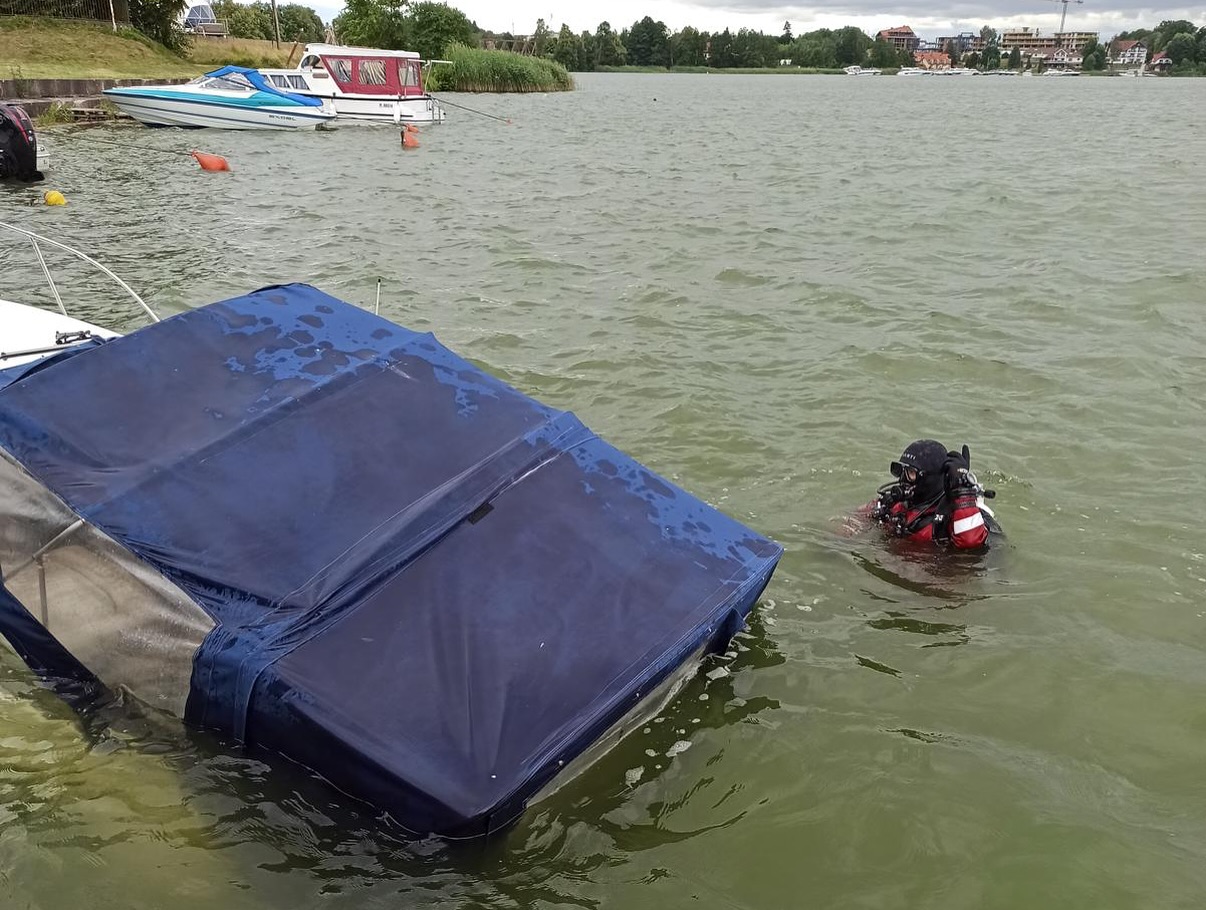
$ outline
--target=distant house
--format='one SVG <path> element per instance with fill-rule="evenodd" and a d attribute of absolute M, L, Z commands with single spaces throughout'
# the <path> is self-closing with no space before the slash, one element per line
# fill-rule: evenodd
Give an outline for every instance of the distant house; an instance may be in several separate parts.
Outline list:
<path fill-rule="evenodd" d="M 1049 66 L 1059 68 L 1070 68 L 1082 66 L 1083 58 L 1082 52 L 1078 49 L 1065 48 L 1060 48 L 1047 56 L 1046 63 Z"/>
<path fill-rule="evenodd" d="M 1117 66 L 1132 66 L 1141 65 L 1146 62 L 1148 50 L 1141 40 L 1125 40 L 1123 41 L 1116 41 L 1111 44 L 1109 62 Z"/>
<path fill-rule="evenodd" d="M 887 29 L 878 32 L 877 38 L 889 42 L 898 50 L 915 51 L 920 43 L 920 39 L 909 26 L 904 25 Z"/>
<path fill-rule="evenodd" d="M 913 55 L 916 66 L 928 70 L 945 69 L 950 68 L 951 62 L 948 54 L 944 51 L 925 51 L 917 50 Z"/>
<path fill-rule="evenodd" d="M 1154 71 L 1160 73 L 1165 72 L 1172 67 L 1173 61 L 1162 51 L 1153 56 L 1149 64 L 1149 68 Z"/>

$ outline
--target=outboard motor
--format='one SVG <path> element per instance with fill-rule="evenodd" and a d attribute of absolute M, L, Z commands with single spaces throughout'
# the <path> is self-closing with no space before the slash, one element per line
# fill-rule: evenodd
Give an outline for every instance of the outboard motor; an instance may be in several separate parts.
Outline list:
<path fill-rule="evenodd" d="M 32 122 L 23 109 L 0 102 L 0 179 L 12 178 L 24 182 L 34 182 L 43 180 L 44 176 L 37 168 L 37 141 Z"/>

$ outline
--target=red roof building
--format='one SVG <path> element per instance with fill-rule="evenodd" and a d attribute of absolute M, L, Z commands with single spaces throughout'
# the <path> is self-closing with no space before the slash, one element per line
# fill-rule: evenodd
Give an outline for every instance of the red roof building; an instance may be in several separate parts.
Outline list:
<path fill-rule="evenodd" d="M 909 26 L 904 25 L 887 29 L 878 32 L 877 38 L 889 42 L 898 50 L 915 51 L 920 43 L 920 39 Z"/>

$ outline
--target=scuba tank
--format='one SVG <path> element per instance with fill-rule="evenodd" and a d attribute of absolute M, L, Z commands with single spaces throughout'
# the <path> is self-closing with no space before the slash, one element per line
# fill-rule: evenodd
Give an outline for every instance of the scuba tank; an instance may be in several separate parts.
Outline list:
<path fill-rule="evenodd" d="M 0 179 L 12 178 L 24 182 L 34 182 L 43 180 L 44 176 L 37 168 L 37 141 L 32 122 L 23 109 L 0 102 Z"/>

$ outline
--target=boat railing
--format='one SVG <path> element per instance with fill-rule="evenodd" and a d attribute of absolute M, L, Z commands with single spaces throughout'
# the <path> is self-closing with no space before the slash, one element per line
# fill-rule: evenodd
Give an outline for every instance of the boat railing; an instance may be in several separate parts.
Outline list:
<path fill-rule="evenodd" d="M 28 240 L 31 244 L 50 291 L 59 309 L 64 316 L 69 316 L 42 249 L 42 244 L 56 249 L 64 251 L 94 267 L 115 282 L 142 310 L 154 322 L 159 322 L 160 318 L 144 300 L 124 281 L 107 267 L 86 254 L 66 244 L 43 236 L 23 228 L 0 221 L 0 229 Z"/>

